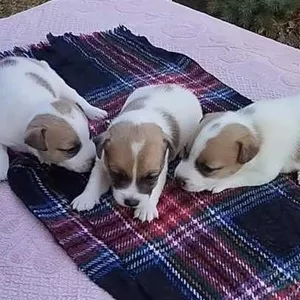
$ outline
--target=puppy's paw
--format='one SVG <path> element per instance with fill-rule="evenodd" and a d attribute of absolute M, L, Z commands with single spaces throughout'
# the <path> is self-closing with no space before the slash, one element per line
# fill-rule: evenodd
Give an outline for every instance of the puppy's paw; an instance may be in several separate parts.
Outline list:
<path fill-rule="evenodd" d="M 159 215 L 157 210 L 156 206 L 142 206 L 144 207 L 136 208 L 134 214 L 134 218 L 138 218 L 141 222 L 145 222 L 146 221 L 151 222 L 153 219 L 158 218 Z"/>
<path fill-rule="evenodd" d="M 300 186 L 300 171 L 298 171 L 297 174 L 297 181 Z"/>
<path fill-rule="evenodd" d="M 85 112 L 87 116 L 90 120 L 100 120 L 105 119 L 108 115 L 108 113 L 104 110 L 100 109 L 96 107 L 90 106 Z"/>
<path fill-rule="evenodd" d="M 74 210 L 81 211 L 88 211 L 92 209 L 93 209 L 96 204 L 99 204 L 99 200 L 94 194 L 84 192 L 75 198 L 71 204 L 71 205 Z"/>

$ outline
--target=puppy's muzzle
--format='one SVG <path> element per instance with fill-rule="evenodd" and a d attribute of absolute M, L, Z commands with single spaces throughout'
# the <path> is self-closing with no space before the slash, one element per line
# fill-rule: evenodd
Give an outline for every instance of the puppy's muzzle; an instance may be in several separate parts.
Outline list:
<path fill-rule="evenodd" d="M 187 179 L 184 178 L 179 176 L 176 176 L 175 179 L 176 184 L 180 186 L 180 187 L 184 189 L 185 188 L 187 183 Z"/>
<path fill-rule="evenodd" d="M 125 199 L 124 202 L 125 205 L 129 207 L 134 207 L 138 206 L 139 202 L 139 200 L 133 199 Z"/>

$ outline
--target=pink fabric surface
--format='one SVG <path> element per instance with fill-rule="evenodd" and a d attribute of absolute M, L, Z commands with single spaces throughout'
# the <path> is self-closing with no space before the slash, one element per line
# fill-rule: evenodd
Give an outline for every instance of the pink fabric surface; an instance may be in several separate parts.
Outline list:
<path fill-rule="evenodd" d="M 261 37 L 210 17 L 165 0 L 53 0 L 39 7 L 0 21 L 0 51 L 9 49 L 16 45 L 25 45 L 44 40 L 47 33 L 60 34 L 69 31 L 76 33 L 89 33 L 112 28 L 120 24 L 124 24 L 135 33 L 146 35 L 152 44 L 174 51 L 184 53 L 193 58 L 209 72 L 244 95 L 254 100 L 284 96 L 300 92 L 300 51 Z M 0 183 L 0 299 L 61 300 L 72 299 L 112 299 L 109 295 L 89 281 L 86 276 L 80 273 L 72 262 L 58 246 L 50 235 L 13 194 L 6 183 Z"/>

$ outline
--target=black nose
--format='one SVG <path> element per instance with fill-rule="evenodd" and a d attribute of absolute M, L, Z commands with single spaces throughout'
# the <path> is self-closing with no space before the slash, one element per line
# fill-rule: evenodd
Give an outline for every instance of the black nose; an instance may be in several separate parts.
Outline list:
<path fill-rule="evenodd" d="M 135 199 L 125 199 L 124 202 L 125 205 L 131 207 L 136 207 L 139 203 L 139 201 Z"/>
<path fill-rule="evenodd" d="M 175 179 L 176 183 L 181 187 L 184 187 L 186 184 L 186 179 L 181 177 L 178 177 L 178 175 Z"/>

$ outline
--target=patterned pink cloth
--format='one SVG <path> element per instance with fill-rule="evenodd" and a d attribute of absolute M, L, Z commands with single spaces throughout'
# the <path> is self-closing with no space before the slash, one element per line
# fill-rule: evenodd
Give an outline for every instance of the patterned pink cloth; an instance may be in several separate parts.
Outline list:
<path fill-rule="evenodd" d="M 122 23 L 136 33 L 147 36 L 153 44 L 171 50 L 184 53 L 193 58 L 209 72 L 244 95 L 253 99 L 272 98 L 300 92 L 300 51 L 274 42 L 209 17 L 165 0 L 52 0 L 47 4 L 9 18 L 0 20 L 0 50 L 9 49 L 15 45 L 24 45 L 42 40 L 49 31 L 56 35 L 67 31 L 87 33 L 112 28 Z M 0 299 L 46 299 L 81 299 L 112 299 L 106 293 L 97 287 L 78 271 L 71 261 L 55 243 L 50 235 L 34 217 L 29 213 L 12 193 L 6 183 L 1 183 L 0 191 Z"/>

